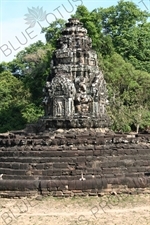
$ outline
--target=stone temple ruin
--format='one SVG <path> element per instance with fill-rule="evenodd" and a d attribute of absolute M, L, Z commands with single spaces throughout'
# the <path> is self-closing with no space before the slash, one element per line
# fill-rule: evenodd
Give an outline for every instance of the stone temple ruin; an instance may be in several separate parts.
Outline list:
<path fill-rule="evenodd" d="M 97 57 L 96 53 L 92 50 L 91 40 L 87 35 L 87 31 L 77 19 L 70 19 L 62 33 L 62 35 L 58 41 L 51 64 L 51 72 L 47 80 L 44 90 L 45 96 L 43 102 L 45 109 L 45 116 L 41 119 L 43 123 L 42 127 L 43 131 L 36 132 L 31 129 L 26 129 L 22 131 L 16 131 L 0 134 L 0 196 L 15 197 L 35 195 L 46 195 L 66 197 L 79 195 L 80 196 L 101 196 L 105 193 L 136 193 L 143 192 L 150 193 L 150 134 L 118 134 L 102 128 L 107 128 L 109 120 L 106 113 L 107 95 L 106 84 L 103 75 L 98 66 Z"/>
<path fill-rule="evenodd" d="M 46 85 L 44 89 L 45 96 L 43 102 L 45 109 L 45 118 L 47 127 L 78 128 L 89 128 L 108 127 L 108 118 L 106 113 L 107 95 L 106 83 L 104 79 L 102 71 L 99 69 L 97 56 L 96 52 L 92 48 L 92 43 L 91 39 L 87 35 L 87 31 L 79 20 L 71 18 L 67 24 L 66 22 L 66 26 L 61 33 L 61 37 L 57 41 L 57 48 L 54 52 L 51 63 L 51 72 L 47 80 Z"/>

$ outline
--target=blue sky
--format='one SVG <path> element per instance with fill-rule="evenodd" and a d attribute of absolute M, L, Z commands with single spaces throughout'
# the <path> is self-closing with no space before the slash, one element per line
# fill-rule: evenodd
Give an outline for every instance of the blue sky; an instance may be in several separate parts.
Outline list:
<path fill-rule="evenodd" d="M 55 20 L 55 18 L 61 18 L 67 20 L 71 15 L 75 13 L 77 6 L 82 4 L 86 6 L 90 12 L 91 11 L 96 8 L 103 7 L 103 8 L 108 7 L 112 5 L 116 5 L 118 1 L 116 0 L 104 0 L 106 1 L 100 0 L 48 0 L 43 1 L 31 0 L 33 1 L 23 0 L 18 1 L 12 0 L 0 0 L 0 62 L 5 61 L 7 62 L 12 60 L 18 52 L 33 43 L 39 40 L 45 41 L 44 34 L 40 34 L 41 28 L 37 23 L 31 29 L 24 19 L 26 18 L 25 14 L 28 14 L 28 8 L 30 9 L 39 7 L 40 8 L 42 7 L 44 13 L 46 11 L 47 16 L 47 20 L 41 21 L 40 26 L 47 27 L 49 23 Z M 132 1 L 137 4 L 141 9 L 146 10 L 150 10 L 150 0 L 142 0 L 144 1 L 136 0 Z"/>

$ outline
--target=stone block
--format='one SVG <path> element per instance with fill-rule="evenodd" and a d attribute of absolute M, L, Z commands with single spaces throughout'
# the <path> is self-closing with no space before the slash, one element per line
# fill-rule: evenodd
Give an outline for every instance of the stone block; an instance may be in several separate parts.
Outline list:
<path fill-rule="evenodd" d="M 20 190 L 18 191 L 33 190 L 38 190 L 39 186 L 39 181 L 35 181 L 31 180 L 32 181 L 27 180 L 29 181 L 25 180 L 0 180 L 0 190 L 3 191 L 13 191 Z"/>

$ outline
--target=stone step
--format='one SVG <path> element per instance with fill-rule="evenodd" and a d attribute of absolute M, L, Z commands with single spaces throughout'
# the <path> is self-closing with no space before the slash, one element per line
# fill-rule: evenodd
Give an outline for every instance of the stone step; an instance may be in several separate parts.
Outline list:
<path fill-rule="evenodd" d="M 85 157 L 85 160 L 88 160 L 89 155 L 94 160 L 96 160 L 97 157 L 101 157 L 101 159 L 103 159 L 107 157 L 108 161 L 110 159 L 114 161 L 119 159 L 120 160 L 125 159 L 129 159 L 134 160 L 132 159 L 138 160 L 142 159 L 143 160 L 150 160 L 150 150 L 140 151 L 138 154 L 138 149 L 136 152 L 132 152 L 132 154 L 126 154 L 124 155 L 116 153 L 115 151 L 110 154 L 107 154 L 107 152 L 98 150 L 94 151 L 90 150 L 86 151 L 78 150 L 70 151 L 72 150 L 67 151 L 63 150 L 64 151 L 50 151 L 52 150 L 46 151 L 27 151 L 23 150 L 25 151 L 0 151 L 0 160 L 7 157 L 8 159 L 12 157 L 13 158 L 14 156 L 14 161 L 16 157 L 23 158 L 45 158 L 49 157 L 50 158 L 55 157 L 59 159 L 59 157 L 63 159 L 68 158 L 76 158 Z"/>
<path fill-rule="evenodd" d="M 15 176 L 17 176 L 21 177 L 22 180 L 24 176 L 28 179 L 29 178 L 30 179 L 33 177 L 42 179 L 45 177 L 49 177 L 58 176 L 63 177 L 61 176 L 69 177 L 71 176 L 73 180 L 77 175 L 79 179 L 80 177 L 81 179 L 81 174 L 83 171 L 84 177 L 94 177 L 92 178 L 104 176 L 105 177 L 123 177 L 127 176 L 131 177 L 143 175 L 144 176 L 150 176 L 147 174 L 150 174 L 150 168 L 146 168 L 142 167 L 140 171 L 140 168 L 138 167 L 131 167 L 129 168 L 107 168 L 95 169 L 87 170 L 89 169 L 83 170 L 81 169 L 71 170 L 68 168 L 54 168 L 42 170 L 43 169 L 40 170 L 29 168 L 25 170 L 26 169 L 16 169 L 4 168 L 0 168 L 0 174 L 3 174 L 3 179 L 9 179 L 9 176 L 13 178 L 10 179 L 16 179 Z"/>
<path fill-rule="evenodd" d="M 34 164 L 38 164 L 39 168 L 44 168 L 41 166 L 45 164 L 45 168 L 50 163 L 55 168 L 73 167 L 73 168 L 76 167 L 77 168 L 86 166 L 88 168 L 95 168 L 101 167 L 105 168 L 122 167 L 127 167 L 146 166 L 150 166 L 150 155 L 146 155 L 130 156 L 124 156 L 109 157 L 111 158 L 105 157 L 86 156 L 74 157 L 39 157 L 39 154 L 38 157 L 23 157 L 19 156 L 15 157 L 0 157 L 0 167 L 16 168 L 20 168 L 20 166 L 25 169 L 29 163 L 30 165 Z"/>

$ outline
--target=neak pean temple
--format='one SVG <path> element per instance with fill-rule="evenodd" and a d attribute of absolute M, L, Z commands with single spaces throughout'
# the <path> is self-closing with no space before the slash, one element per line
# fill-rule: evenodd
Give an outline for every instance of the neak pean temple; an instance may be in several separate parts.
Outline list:
<path fill-rule="evenodd" d="M 106 84 L 102 72 L 98 66 L 97 54 L 92 49 L 92 44 L 91 40 L 87 35 L 87 31 L 77 19 L 70 19 L 57 42 L 57 48 L 54 52 L 51 63 L 51 70 L 44 89 L 44 96 L 43 103 L 45 110 L 45 114 L 41 120 L 42 126 L 36 124 L 28 127 L 22 131 L 14 131 L 0 134 L 0 197 L 15 197 L 37 195 L 50 195 L 56 197 L 87 196 L 102 196 L 103 194 L 120 193 L 150 193 L 150 134 L 129 134 L 115 133 L 107 128 L 109 121 L 106 110 L 107 100 L 107 95 Z"/>
<path fill-rule="evenodd" d="M 65 29 L 63 29 L 60 37 L 57 42 L 57 48 L 54 52 L 53 57 L 51 63 L 51 72 L 47 80 L 45 88 L 44 87 L 45 96 L 43 103 L 45 107 L 45 112 L 46 126 L 52 128 L 52 127 L 71 128 L 89 128 L 108 127 L 108 119 L 106 111 L 107 98 L 107 94 L 106 83 L 102 71 L 99 69 L 97 56 L 96 52 L 92 48 L 92 43 L 91 39 L 87 35 L 87 31 L 79 20 L 71 18 L 66 25 Z"/>

